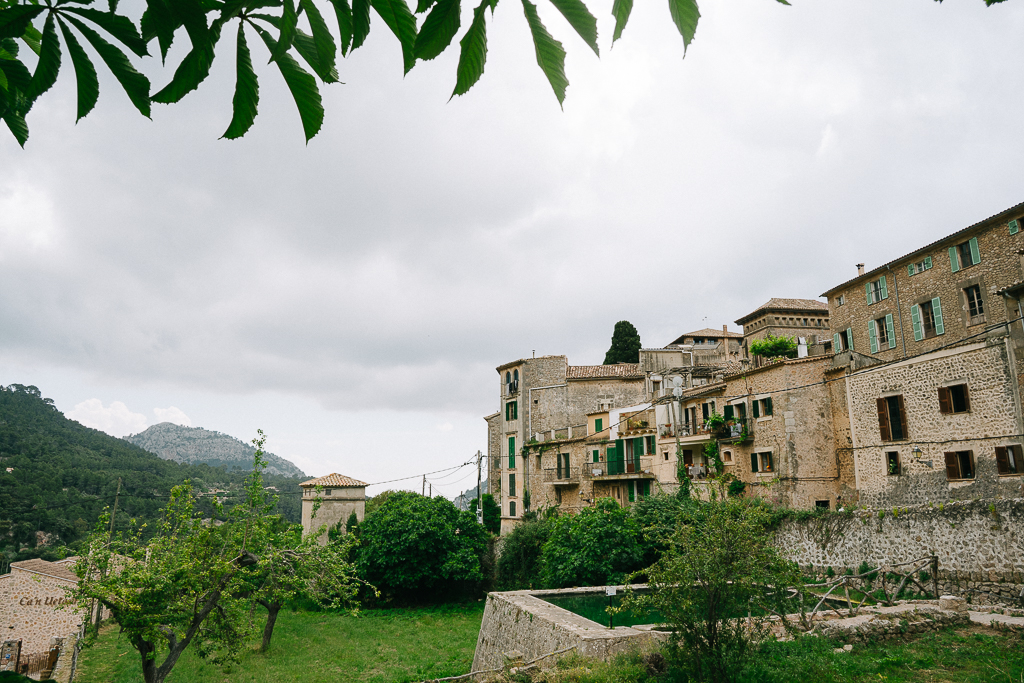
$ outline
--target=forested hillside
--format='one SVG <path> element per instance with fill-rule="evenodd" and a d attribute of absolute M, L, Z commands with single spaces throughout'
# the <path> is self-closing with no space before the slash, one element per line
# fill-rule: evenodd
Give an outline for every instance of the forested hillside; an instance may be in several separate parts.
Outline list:
<path fill-rule="evenodd" d="M 165 422 L 150 427 L 141 433 L 127 436 L 125 440 L 165 459 L 184 463 L 207 464 L 215 467 L 223 466 L 230 470 L 234 469 L 247 470 L 251 469 L 254 451 L 252 446 L 232 436 L 218 432 L 195 427 L 187 427 Z M 271 453 L 265 453 L 268 464 L 266 471 L 273 474 L 294 477 L 304 477 L 304 473 L 290 461 Z"/>
<path fill-rule="evenodd" d="M 172 487 L 190 478 L 198 492 L 222 491 L 219 496 L 229 507 L 247 472 L 203 465 L 182 464 L 162 459 L 134 445 L 68 419 L 35 386 L 12 385 L 0 388 L 0 551 L 7 562 L 36 556 L 52 557 L 72 549 L 94 527 L 104 507 L 113 505 L 119 477 L 122 481 L 116 520 L 117 528 L 126 527 L 132 517 L 145 522 L 155 520 Z M 279 511 L 292 522 L 299 522 L 299 478 L 267 474 L 264 482 L 280 490 Z M 205 513 L 213 515 L 212 494 L 200 500 Z"/>

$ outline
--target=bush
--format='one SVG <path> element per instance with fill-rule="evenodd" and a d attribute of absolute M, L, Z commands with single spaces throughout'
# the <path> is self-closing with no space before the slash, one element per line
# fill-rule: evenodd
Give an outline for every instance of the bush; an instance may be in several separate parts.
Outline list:
<path fill-rule="evenodd" d="M 612 498 L 601 498 L 593 508 L 586 508 L 576 515 L 559 517 L 554 521 L 550 538 L 542 548 L 542 575 L 546 587 L 557 587 L 623 584 L 627 575 L 643 567 L 644 548 L 640 524 L 627 510 L 623 509 Z"/>
<path fill-rule="evenodd" d="M 649 595 L 628 594 L 622 604 L 633 611 L 654 607 L 674 629 L 669 652 L 674 663 L 688 680 L 727 683 L 736 680 L 746 665 L 746 657 L 753 644 L 768 635 L 770 611 L 787 612 L 786 591 L 771 588 L 798 585 L 800 578 L 797 566 L 781 557 L 764 531 L 772 520 L 761 507 L 729 501 L 699 505 L 689 524 L 680 524 L 667 551 L 659 561 L 646 571 L 653 590 Z"/>
<path fill-rule="evenodd" d="M 451 597 L 459 597 L 479 590 L 485 578 L 481 569 L 481 561 L 487 550 L 487 532 L 476 520 L 475 514 L 458 510 L 451 502 L 441 497 L 430 498 L 411 492 L 392 492 L 382 504 L 359 524 L 361 545 L 358 552 L 358 568 L 360 577 L 380 589 L 385 595 L 405 601 L 439 600 Z"/>
<path fill-rule="evenodd" d="M 745 482 L 739 479 L 734 479 L 729 483 L 727 491 L 729 496 L 734 498 L 738 498 L 743 496 L 746 486 Z"/>
<path fill-rule="evenodd" d="M 774 336 L 769 333 L 765 338 L 753 341 L 750 345 L 750 351 L 752 355 L 768 358 L 774 358 L 778 357 L 793 358 L 797 358 L 797 343 L 794 337 Z"/>
<path fill-rule="evenodd" d="M 489 494 L 483 494 L 483 522 L 485 528 L 495 535 L 500 535 L 500 522 L 501 512 L 500 507 L 495 501 L 493 495 Z M 479 499 L 475 498 L 470 503 L 469 508 L 471 513 L 475 516 Z"/>
<path fill-rule="evenodd" d="M 550 537 L 553 519 L 538 519 L 521 523 L 505 536 L 502 542 L 501 553 L 496 565 L 496 582 L 499 590 L 516 590 L 540 587 L 542 548 Z"/>

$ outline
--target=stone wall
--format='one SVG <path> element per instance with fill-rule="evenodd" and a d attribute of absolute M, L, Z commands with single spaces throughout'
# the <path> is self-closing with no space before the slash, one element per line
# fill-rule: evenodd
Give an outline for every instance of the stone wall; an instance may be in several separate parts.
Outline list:
<path fill-rule="evenodd" d="M 22 640 L 22 657 L 48 651 L 51 638 L 64 636 L 78 628 L 84 618 L 73 609 L 74 604 L 68 604 L 64 588 L 74 587 L 75 581 L 46 576 L 12 567 L 11 573 L 0 577 L 0 627 L 6 640 Z"/>
<path fill-rule="evenodd" d="M 344 524 L 354 511 L 358 521 L 362 522 L 365 512 L 365 487 L 349 487 L 337 488 L 331 488 L 331 496 L 327 496 L 325 490 L 321 495 L 321 505 L 316 513 L 316 518 L 311 517 L 315 499 L 304 497 L 301 502 L 303 529 L 304 536 L 321 527 L 325 527 L 317 540 L 322 544 L 326 544 L 328 539 L 328 530 L 340 522 Z"/>
<path fill-rule="evenodd" d="M 849 569 L 856 571 L 862 561 L 873 567 L 911 561 L 928 555 L 937 555 L 939 560 L 940 593 L 962 595 L 967 592 L 991 593 L 1004 599 L 1018 598 L 1024 585 L 1024 499 L 967 501 L 884 510 L 863 510 L 804 521 L 785 521 L 776 534 L 776 545 L 803 568 L 821 572 L 830 566 L 837 575 Z"/>

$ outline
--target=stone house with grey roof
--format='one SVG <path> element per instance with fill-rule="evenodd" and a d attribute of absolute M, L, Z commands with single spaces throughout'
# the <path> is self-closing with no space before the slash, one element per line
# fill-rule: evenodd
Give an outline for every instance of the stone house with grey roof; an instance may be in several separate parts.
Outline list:
<path fill-rule="evenodd" d="M 335 472 L 318 478 L 311 479 L 300 484 L 302 490 L 301 511 L 304 536 L 318 532 L 318 542 L 322 545 L 328 542 L 328 530 L 340 523 L 344 534 L 344 524 L 354 511 L 358 522 L 362 522 L 365 514 L 365 488 L 369 484 Z M 314 506 L 318 500 L 320 504 L 314 518 Z"/>

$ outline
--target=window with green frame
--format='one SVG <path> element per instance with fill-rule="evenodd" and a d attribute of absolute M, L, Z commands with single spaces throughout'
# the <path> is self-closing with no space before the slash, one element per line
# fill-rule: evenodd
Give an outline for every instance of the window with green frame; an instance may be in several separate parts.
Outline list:
<path fill-rule="evenodd" d="M 595 448 L 592 452 L 592 458 L 594 463 L 599 463 L 600 461 L 600 450 Z"/>
<path fill-rule="evenodd" d="M 508 436 L 508 469 L 515 469 L 516 465 L 515 436 Z"/>
<path fill-rule="evenodd" d="M 595 418 L 595 434 L 602 432 L 604 427 L 603 422 L 603 418 Z"/>
<path fill-rule="evenodd" d="M 510 401 L 506 403 L 505 410 L 505 417 L 506 421 L 510 421 L 518 419 L 518 401 Z"/>

